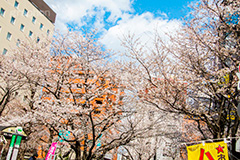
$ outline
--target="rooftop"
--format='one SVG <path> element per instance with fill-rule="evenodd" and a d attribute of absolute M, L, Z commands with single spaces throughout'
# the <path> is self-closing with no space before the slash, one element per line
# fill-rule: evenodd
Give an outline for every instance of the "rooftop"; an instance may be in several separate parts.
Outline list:
<path fill-rule="evenodd" d="M 55 23 L 56 15 L 56 13 L 42 0 L 29 0 L 29 2 L 31 2 L 36 8 L 42 12 L 42 14 L 43 14 L 53 23 Z"/>

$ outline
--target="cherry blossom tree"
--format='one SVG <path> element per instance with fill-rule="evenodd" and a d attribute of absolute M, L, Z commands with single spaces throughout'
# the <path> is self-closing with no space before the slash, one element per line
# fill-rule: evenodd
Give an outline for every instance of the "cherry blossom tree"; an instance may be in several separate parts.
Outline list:
<path fill-rule="evenodd" d="M 238 79 L 236 73 L 240 62 L 239 51 L 239 1 L 235 0 L 228 1 L 218 0 L 202 0 L 192 6 L 192 11 L 186 18 L 178 32 L 173 34 L 166 33 L 167 39 L 161 37 L 157 30 L 151 46 L 142 44 L 138 37 L 131 36 L 126 36 L 122 43 L 127 48 L 126 56 L 132 59 L 132 61 L 124 62 L 124 70 L 130 75 L 128 79 L 129 88 L 137 92 L 136 96 L 140 97 L 142 101 L 152 105 L 163 111 L 168 112 L 186 115 L 198 123 L 198 130 L 202 139 L 229 137 L 235 137 L 238 135 L 239 117 L 237 113 L 237 107 L 239 100 L 239 92 L 237 89 L 237 83 Z M 233 153 L 236 157 L 234 146 L 235 146 L 233 141 Z"/>
<path fill-rule="evenodd" d="M 22 125 L 31 139 L 26 143 L 31 143 L 31 147 L 36 148 L 40 141 L 45 146 L 45 151 L 51 143 L 55 141 L 64 141 L 58 145 L 65 144 L 74 151 L 76 159 L 101 159 L 107 154 L 117 155 L 113 152 L 120 146 L 128 143 L 138 136 L 149 130 L 148 127 L 137 127 L 137 122 L 126 120 L 133 112 L 127 109 L 124 105 L 124 86 L 116 77 L 118 74 L 111 63 L 111 59 L 112 52 L 104 49 L 95 37 L 94 33 L 87 33 L 83 35 L 75 32 L 69 32 L 64 35 L 60 34 L 56 34 L 52 40 L 41 41 L 37 43 L 22 42 L 21 46 L 17 48 L 13 55 L 14 62 L 11 66 L 16 74 L 22 77 L 24 98 L 23 106 L 25 107 L 24 112 L 14 116 L 9 115 L 1 118 L 1 124 Z"/>
<path fill-rule="evenodd" d="M 2 62 L 2 74 L 6 74 L 1 76 L 5 81 L 1 85 L 7 86 L 11 85 L 15 87 L 10 94 L 13 100 L 11 100 L 0 119 L 2 125 L 6 126 L 11 125 L 21 125 L 23 127 L 26 134 L 29 135 L 28 139 L 21 146 L 20 155 L 23 159 L 24 154 L 23 153 L 27 151 L 38 147 L 38 139 L 42 137 L 45 133 L 42 132 L 41 123 L 31 123 L 28 118 L 29 114 L 35 109 L 33 105 L 36 100 L 39 100 L 40 95 L 40 91 L 42 86 L 38 85 L 43 82 L 45 76 L 44 72 L 45 72 L 48 66 L 48 62 L 50 57 L 49 50 L 51 40 L 42 38 L 41 42 L 37 43 L 34 39 L 26 39 L 26 41 L 22 41 L 20 45 L 16 48 L 11 50 L 8 55 L 3 55 L 4 65 Z M 34 136 L 30 135 L 35 132 Z"/>
<path fill-rule="evenodd" d="M 1 55 L 0 59 L 0 78 L 1 76 L 0 83 L 0 115 L 2 116 L 7 114 L 12 108 L 11 106 L 13 105 L 18 95 L 19 90 L 21 89 L 24 84 L 25 83 L 21 81 L 21 77 L 20 77 L 14 73 L 14 72 L 9 64 L 12 63 L 8 58 L 8 57 Z"/>

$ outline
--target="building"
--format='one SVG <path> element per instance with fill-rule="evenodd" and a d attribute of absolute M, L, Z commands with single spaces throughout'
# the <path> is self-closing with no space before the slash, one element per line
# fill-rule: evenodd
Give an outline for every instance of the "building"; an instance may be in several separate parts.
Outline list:
<path fill-rule="evenodd" d="M 93 152 L 105 145 L 107 140 L 105 139 L 110 139 L 109 135 L 112 135 L 118 131 L 113 128 L 102 134 L 101 130 L 106 129 L 112 125 L 105 125 L 105 121 L 113 122 L 114 117 L 118 117 L 122 114 L 116 106 L 122 105 L 122 97 L 124 94 L 123 88 L 120 86 L 106 74 L 98 74 L 97 72 L 91 71 L 86 66 L 79 63 L 70 57 L 66 56 L 57 56 L 50 61 L 52 62 L 50 65 L 52 69 L 48 72 L 51 78 L 46 81 L 45 85 L 42 89 L 42 97 L 41 95 L 42 102 L 51 102 L 58 101 L 60 105 L 57 108 L 64 106 L 65 111 L 72 114 L 58 120 L 65 129 L 61 127 L 55 127 L 55 131 L 59 131 L 59 134 L 55 132 L 50 133 L 49 128 L 43 126 L 45 133 L 41 138 L 44 142 L 39 143 L 38 158 L 44 158 L 48 150 L 48 145 L 53 141 L 49 141 L 49 137 L 52 136 L 62 149 L 57 150 L 57 153 L 68 153 L 71 158 L 75 160 L 75 155 L 71 149 L 70 151 L 70 142 L 66 142 L 65 140 L 72 140 L 71 144 L 75 145 L 74 139 L 81 139 L 81 145 L 79 146 L 82 156 L 84 152 L 86 153 L 92 146 L 93 140 L 97 140 L 93 148 Z M 105 155 L 105 159 L 117 160 L 117 149 L 113 149 Z M 61 86 L 62 87 L 57 87 L 58 78 L 55 77 L 59 75 L 60 72 L 65 77 Z M 52 91 L 58 89 L 59 96 L 55 96 Z M 91 114 L 92 116 L 91 121 L 85 116 Z M 91 124 L 99 124 L 92 129 Z M 73 135 L 72 132 L 77 134 L 76 130 L 78 130 L 78 136 Z M 93 97 L 95 98 L 86 98 L 89 96 Z M 60 117 L 57 113 L 55 117 Z M 47 113 L 47 109 L 43 109 Z M 101 134 L 101 137 L 96 136 Z M 72 118 L 74 121 L 70 122 Z M 82 128 L 81 126 L 87 126 Z M 102 155 L 99 151 L 99 155 Z"/>
<path fill-rule="evenodd" d="M 56 14 L 43 0 L 1 0 L 0 3 L 0 54 L 9 54 L 8 52 L 12 49 L 19 45 L 22 40 L 31 39 L 37 42 L 41 41 L 41 37 L 47 36 L 51 36 L 54 30 L 54 26 Z"/>

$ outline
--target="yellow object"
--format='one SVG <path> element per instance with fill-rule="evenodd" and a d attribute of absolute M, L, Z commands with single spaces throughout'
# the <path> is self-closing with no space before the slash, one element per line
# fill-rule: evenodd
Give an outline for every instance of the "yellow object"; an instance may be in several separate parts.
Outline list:
<path fill-rule="evenodd" d="M 222 142 L 209 143 L 193 145 L 191 146 L 187 146 L 188 158 L 188 160 L 229 160 L 228 156 L 228 152 L 227 145 L 226 143 L 222 141 Z"/>

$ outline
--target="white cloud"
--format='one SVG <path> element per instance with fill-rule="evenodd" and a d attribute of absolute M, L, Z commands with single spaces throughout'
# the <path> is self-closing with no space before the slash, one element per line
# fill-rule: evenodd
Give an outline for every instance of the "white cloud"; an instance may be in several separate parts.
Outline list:
<path fill-rule="evenodd" d="M 169 21 L 170 20 L 163 19 L 160 17 L 154 17 L 153 13 L 147 12 L 140 15 L 136 15 L 132 16 L 133 15 L 126 14 L 121 18 L 124 18 L 120 21 L 118 21 L 118 24 L 112 27 L 107 31 L 106 32 L 103 38 L 102 43 L 106 45 L 107 48 L 113 48 L 119 52 L 123 52 L 124 50 L 121 46 L 121 41 L 123 37 L 128 35 L 129 33 L 141 38 L 141 42 L 145 43 L 150 46 L 152 45 L 152 41 L 156 32 L 161 36 L 166 39 L 166 42 L 168 40 L 166 34 L 171 34 L 178 30 L 181 26 L 181 22 L 177 20 L 173 20 Z"/>
<path fill-rule="evenodd" d="M 143 41 L 150 42 L 156 30 L 157 30 L 164 36 L 163 32 L 173 32 L 181 26 L 181 22 L 177 20 L 168 21 L 165 13 L 158 11 L 158 15 L 162 17 L 157 17 L 152 14 L 153 13 L 147 12 L 139 15 L 139 14 L 134 13 L 134 9 L 132 7 L 133 0 L 45 0 L 48 5 L 57 13 L 57 18 L 55 26 L 61 31 L 67 31 L 67 24 L 74 24 L 74 28 L 80 28 L 90 21 L 92 27 L 103 33 L 102 43 L 106 45 L 107 48 L 109 48 L 120 51 L 124 51 L 121 47 L 121 43 L 119 39 L 122 39 L 124 35 L 128 34 L 129 32 L 137 36 L 141 36 Z M 115 24 L 108 29 L 104 28 L 106 23 Z M 107 19 L 103 19 L 107 12 L 109 15 Z M 91 22 L 91 20 L 94 16 L 94 22 Z"/>
<path fill-rule="evenodd" d="M 120 17 L 121 17 L 124 12 L 128 12 L 133 10 L 131 7 L 131 1 L 129 0 L 45 0 L 46 2 L 57 14 L 56 28 L 62 30 L 66 29 L 66 23 L 72 23 L 76 24 L 80 27 L 86 23 L 81 20 L 84 18 L 86 18 L 94 16 L 101 17 L 101 24 L 103 21 L 103 17 L 106 12 L 107 12 L 111 13 L 107 21 L 114 22 Z"/>

